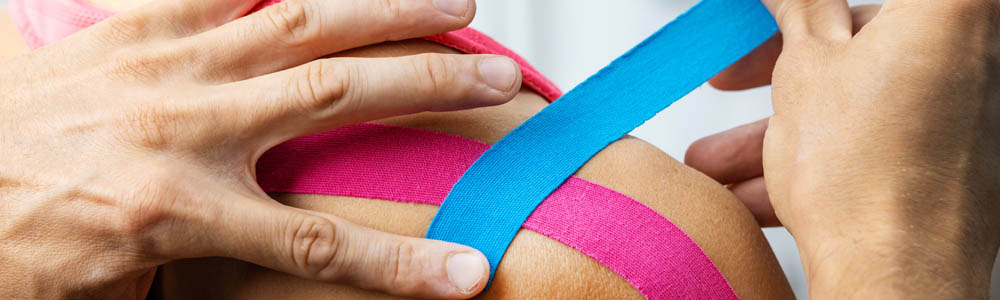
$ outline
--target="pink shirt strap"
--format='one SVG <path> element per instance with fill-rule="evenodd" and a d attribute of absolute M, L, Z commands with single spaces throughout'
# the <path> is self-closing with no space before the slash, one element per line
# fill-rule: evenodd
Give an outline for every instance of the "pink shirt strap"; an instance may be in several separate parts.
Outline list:
<path fill-rule="evenodd" d="M 361 124 L 289 141 L 264 154 L 257 165 L 259 184 L 268 192 L 333 195 L 388 200 L 402 202 L 440 205 L 452 187 L 467 169 L 490 145 L 453 135 L 418 129 L 372 124 Z M 648 299 L 737 299 L 736 295 L 726 280 L 706 255 L 687 235 L 668 220 L 646 206 L 627 196 L 574 176 L 543 201 L 524 224 L 523 228 L 537 232 L 573 248 L 594 259 L 625 279 Z"/>

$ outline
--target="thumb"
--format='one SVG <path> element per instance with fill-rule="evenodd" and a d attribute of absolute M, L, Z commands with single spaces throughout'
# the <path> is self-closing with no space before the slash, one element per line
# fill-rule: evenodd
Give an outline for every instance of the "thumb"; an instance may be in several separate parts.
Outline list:
<path fill-rule="evenodd" d="M 270 199 L 263 201 L 253 200 L 231 205 L 214 226 L 216 252 L 222 256 L 236 258 L 308 279 L 334 283 L 342 283 L 365 289 L 380 291 L 399 296 L 441 299 L 466 299 L 478 294 L 486 285 L 489 274 L 489 265 L 484 255 L 470 247 L 439 241 L 393 235 L 364 227 L 331 215 L 284 206 Z"/>

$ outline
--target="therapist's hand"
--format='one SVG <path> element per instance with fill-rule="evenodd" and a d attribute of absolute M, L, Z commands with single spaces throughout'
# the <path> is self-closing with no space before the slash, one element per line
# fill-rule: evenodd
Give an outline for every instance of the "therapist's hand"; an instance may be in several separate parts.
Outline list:
<path fill-rule="evenodd" d="M 735 154 L 730 169 L 752 170 L 756 153 L 762 153 L 764 181 L 777 217 L 797 239 L 810 285 L 810 294 L 816 298 L 919 298 L 950 299 L 987 298 L 991 267 L 1000 243 L 1000 72 L 1000 2 L 992 0 L 944 1 L 888 0 L 872 21 L 852 37 L 851 15 L 844 0 L 766 0 L 783 30 L 784 44 L 771 78 L 765 54 L 736 81 L 717 78 L 716 85 L 738 89 L 773 82 L 774 118 L 708 139 L 691 149 L 692 154 L 715 147 Z M 728 173 L 734 181 L 740 180 L 733 171 Z"/>
<path fill-rule="evenodd" d="M 176 0 L 154 1 L 146 7 L 111 18 L 57 44 L 0 65 L 0 237 L 0 298 L 144 298 L 157 266 L 176 259 L 219 256 L 240 259 L 309 279 L 342 283 L 398 295 L 435 298 L 468 298 L 482 290 L 489 272 L 486 258 L 472 248 L 448 243 L 391 235 L 358 226 L 330 215 L 286 207 L 269 198 L 255 182 L 254 163 L 263 152 L 288 139 L 362 121 L 415 112 L 452 110 L 504 103 L 515 95 L 521 79 L 516 65 L 508 57 L 466 55 L 430 55 L 377 59 L 316 59 L 327 54 L 379 42 L 427 35 L 464 27 L 474 15 L 474 2 L 465 0 L 291 0 L 238 20 L 255 2 L 242 0 Z"/>
<path fill-rule="evenodd" d="M 747 207 L 753 214 L 761 226 L 768 227 L 781 225 L 770 202 L 765 186 L 763 163 L 763 150 L 764 138 L 769 119 L 767 118 L 700 139 L 689 146 L 685 159 L 685 163 L 727 186 Z M 741 90 L 765 86 L 771 83 L 773 71 L 783 45 L 783 40 L 780 32 L 751 53 L 710 80 L 711 85 L 722 90 Z M 882 5 L 863 5 L 852 8 L 853 32 L 857 33 L 876 16 Z"/>

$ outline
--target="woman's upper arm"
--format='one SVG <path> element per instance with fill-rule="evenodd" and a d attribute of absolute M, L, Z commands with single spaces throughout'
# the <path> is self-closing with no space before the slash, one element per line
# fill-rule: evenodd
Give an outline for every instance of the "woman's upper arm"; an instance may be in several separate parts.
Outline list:
<path fill-rule="evenodd" d="M 739 200 L 721 184 L 677 161 L 653 146 L 637 138 L 628 137 L 611 145 L 596 156 L 576 174 L 581 177 L 630 196 L 661 214 L 691 237 L 716 265 L 741 299 L 787 299 L 794 298 L 791 288 L 757 222 Z"/>

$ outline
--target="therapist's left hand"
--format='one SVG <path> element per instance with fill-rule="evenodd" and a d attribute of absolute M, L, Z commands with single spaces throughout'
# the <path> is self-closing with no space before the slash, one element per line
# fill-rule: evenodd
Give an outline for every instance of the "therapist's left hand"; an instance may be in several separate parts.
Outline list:
<path fill-rule="evenodd" d="M 403 296 L 452 299 L 472 297 L 484 288 L 490 270 L 485 257 L 473 248 L 446 242 L 392 235 L 353 224 L 336 216 L 285 206 L 270 198 L 256 183 L 255 164 L 262 153 L 286 140 L 355 123 L 408 113 L 454 110 L 505 103 L 516 95 L 521 81 L 515 61 L 502 56 L 430 54 L 389 58 L 321 58 L 328 54 L 390 40 L 408 39 L 458 29 L 470 23 L 476 7 L 472 0 L 289 0 L 237 20 L 257 2 L 244 0 L 155 0 L 143 7 L 113 17 L 64 40 L 0 65 L 0 257 L 0 299 L 143 299 L 158 266 L 177 259 L 228 256 L 308 279 L 354 286 Z"/>

